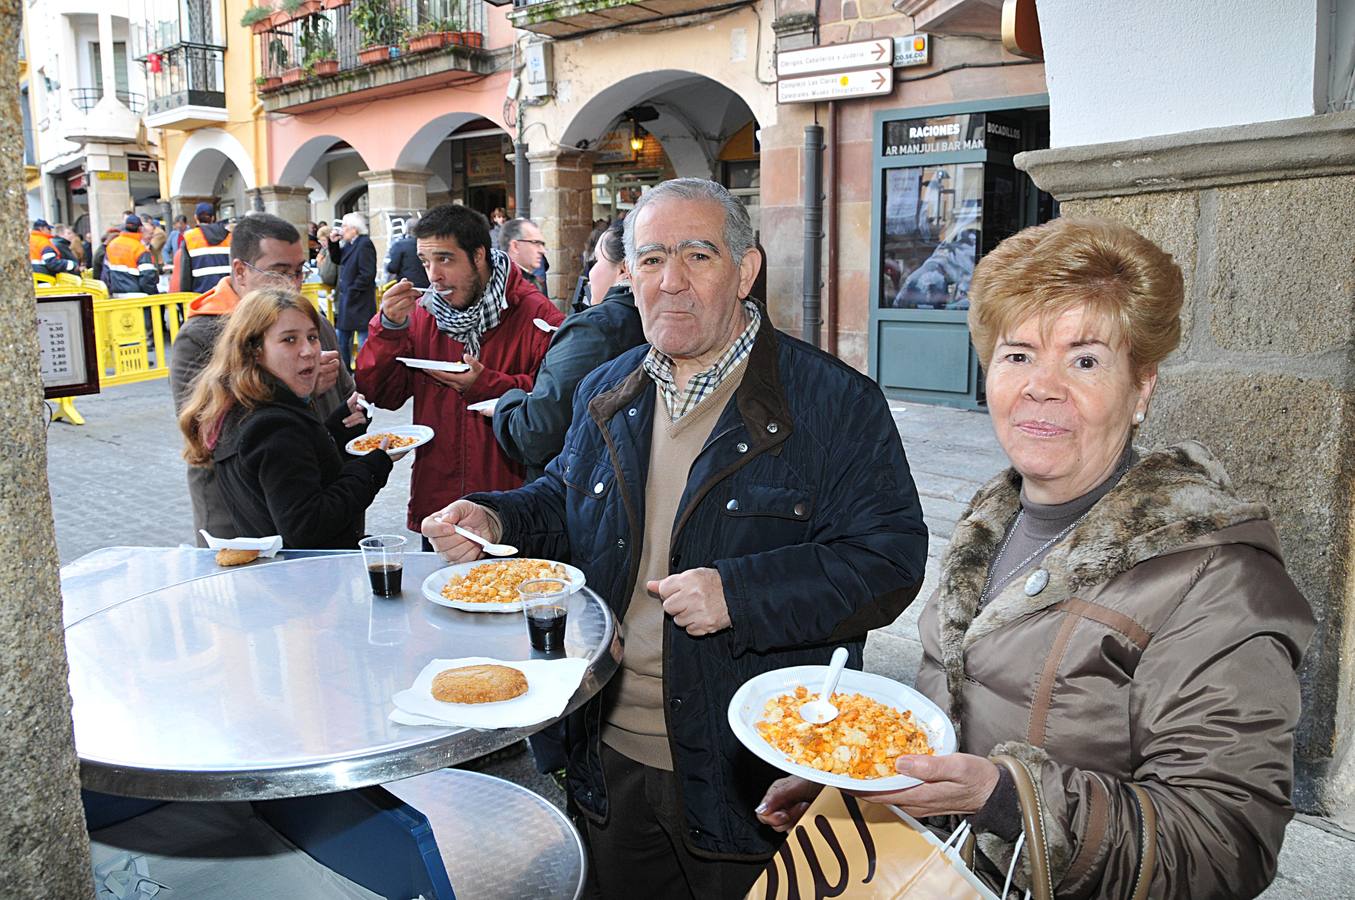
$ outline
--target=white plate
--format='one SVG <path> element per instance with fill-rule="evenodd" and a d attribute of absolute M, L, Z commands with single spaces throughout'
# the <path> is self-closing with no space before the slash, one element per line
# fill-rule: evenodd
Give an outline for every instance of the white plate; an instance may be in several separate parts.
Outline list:
<path fill-rule="evenodd" d="M 827 666 L 811 665 L 774 670 L 755 677 L 740 687 L 731 700 L 727 719 L 736 737 L 759 758 L 776 768 L 819 784 L 859 791 L 892 791 L 914 786 L 921 782 L 911 776 L 899 775 L 876 779 L 860 779 L 826 773 L 816 769 L 791 762 L 783 753 L 764 740 L 754 726 L 763 718 L 766 701 L 803 685 L 816 694 L 827 672 Z M 835 692 L 861 694 L 900 710 L 912 710 L 914 722 L 923 728 L 936 755 L 955 753 L 956 741 L 953 726 L 946 714 L 930 700 L 912 688 L 878 675 L 845 669 Z"/>
<path fill-rule="evenodd" d="M 493 413 L 497 404 L 501 398 L 493 398 L 493 399 L 476 402 L 467 406 L 468 410 L 474 412 L 484 412 Z"/>
<path fill-rule="evenodd" d="M 470 371 L 470 366 L 463 362 L 459 362 L 413 358 L 397 357 L 397 360 L 412 368 L 459 373 Z"/>
<path fill-rule="evenodd" d="M 354 450 L 354 443 L 368 436 L 387 433 L 403 437 L 411 437 L 416 438 L 416 443 L 390 451 L 403 453 L 429 443 L 435 435 L 432 428 L 422 425 L 401 425 L 387 428 L 373 429 L 369 433 L 350 440 L 345 446 L 345 451 L 352 455 L 363 456 L 375 451 Z"/>
<path fill-rule="evenodd" d="M 440 593 L 442 588 L 453 576 L 464 576 L 475 566 L 487 564 L 499 564 L 518 560 L 504 560 L 483 559 L 475 561 L 453 565 L 434 572 L 425 579 L 422 586 L 423 595 L 435 604 L 454 609 L 473 612 L 493 612 L 498 613 L 519 612 L 521 608 L 521 600 L 502 603 L 480 603 L 449 600 Z M 585 585 L 585 576 L 580 570 L 564 563 L 566 578 L 570 581 L 571 592 L 576 591 Z"/>

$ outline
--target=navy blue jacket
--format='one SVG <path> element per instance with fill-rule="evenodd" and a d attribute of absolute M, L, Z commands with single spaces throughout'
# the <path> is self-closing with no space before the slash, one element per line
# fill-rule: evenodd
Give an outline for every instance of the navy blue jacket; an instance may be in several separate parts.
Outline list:
<path fill-rule="evenodd" d="M 386 269 L 387 273 L 396 279 L 408 279 L 415 287 L 424 288 L 430 286 L 424 266 L 417 258 L 416 238 L 410 236 L 397 241 L 389 248 Z"/>
<path fill-rule="evenodd" d="M 781 838 L 756 822 L 753 810 L 777 772 L 762 764 L 738 742 L 727 725 L 727 707 L 737 687 L 759 673 L 802 664 L 827 664 L 834 646 L 846 645 L 859 669 L 866 632 L 891 623 L 916 596 L 924 576 L 928 535 L 898 432 L 880 388 L 860 373 L 803 342 L 778 333 L 764 317 L 743 378 L 691 469 L 672 532 L 670 573 L 710 566 L 720 573 L 732 628 L 695 639 L 668 617 L 663 635 L 665 712 L 688 848 L 703 855 L 745 859 L 766 858 Z M 645 514 L 644 497 L 656 400 L 655 385 L 639 365 L 649 347 L 643 344 L 593 372 L 579 386 L 564 447 L 542 478 L 514 491 L 472 495 L 469 499 L 497 510 L 507 540 L 529 555 L 568 561 L 584 571 L 589 585 L 623 619 L 637 578 Z M 585 814 L 604 822 L 609 808 L 599 760 L 603 715 L 601 695 L 570 717 L 566 728 L 570 795 Z"/>
<path fill-rule="evenodd" d="M 347 331 L 358 331 L 366 329 L 376 310 L 375 297 L 375 284 L 377 261 L 375 246 L 367 235 L 360 234 L 348 245 L 340 245 L 338 241 L 331 242 L 331 257 L 340 265 L 337 289 L 339 299 L 335 325 L 337 329 Z"/>
<path fill-rule="evenodd" d="M 571 422 L 574 395 L 579 382 L 594 369 L 629 349 L 645 343 L 641 321 L 629 284 L 618 284 L 607 292 L 602 302 L 567 317 L 554 336 L 538 371 L 530 393 L 516 388 L 508 391 L 498 400 L 493 418 L 493 428 L 497 441 L 507 455 L 526 467 L 527 480 L 533 480 L 543 474 L 545 466 L 559 453 Z"/>

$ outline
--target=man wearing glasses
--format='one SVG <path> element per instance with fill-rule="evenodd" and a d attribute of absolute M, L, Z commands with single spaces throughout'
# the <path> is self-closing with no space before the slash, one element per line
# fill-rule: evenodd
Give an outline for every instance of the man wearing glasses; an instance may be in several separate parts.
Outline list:
<path fill-rule="evenodd" d="M 539 227 L 529 219 L 517 218 L 504 223 L 500 230 L 500 247 L 521 270 L 523 275 L 545 295 L 549 297 L 546 285 L 545 274 L 549 267 L 545 252 L 546 242 Z"/>
<path fill-rule="evenodd" d="M 242 296 L 257 288 L 284 287 L 299 291 L 304 277 L 307 250 L 296 227 L 272 214 L 249 213 L 235 225 L 230 248 L 230 274 L 189 304 L 185 321 L 174 342 L 170 368 L 170 383 L 177 415 L 191 395 L 193 379 L 210 361 L 214 343 Z M 204 529 L 215 537 L 235 537 L 235 525 L 223 502 L 211 467 L 188 467 L 189 492 L 193 510 L 195 540 L 199 546 L 207 546 L 198 531 Z M 330 322 L 321 316 L 321 360 L 312 409 L 322 421 L 355 391 L 353 376 L 340 365 L 336 332 Z"/>

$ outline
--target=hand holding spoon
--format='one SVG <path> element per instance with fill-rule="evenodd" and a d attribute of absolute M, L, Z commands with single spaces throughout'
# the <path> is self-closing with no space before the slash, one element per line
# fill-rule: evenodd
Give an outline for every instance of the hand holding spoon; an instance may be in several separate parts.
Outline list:
<path fill-rule="evenodd" d="M 491 542 L 481 536 L 458 525 L 453 526 L 456 533 L 480 545 L 488 555 L 503 557 L 516 555 L 519 551 L 515 546 Z"/>
<path fill-rule="evenodd" d="M 839 647 L 834 652 L 818 699 L 809 702 L 801 706 L 799 711 L 802 719 L 812 724 L 825 724 L 836 718 L 839 712 L 835 705 L 830 702 L 848 658 L 848 650 L 844 647 Z"/>

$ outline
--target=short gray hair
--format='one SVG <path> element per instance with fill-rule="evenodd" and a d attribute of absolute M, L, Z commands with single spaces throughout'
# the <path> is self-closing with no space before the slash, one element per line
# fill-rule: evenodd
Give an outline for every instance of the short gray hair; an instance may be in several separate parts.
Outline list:
<path fill-rule="evenodd" d="M 642 194 L 624 220 L 624 246 L 627 265 L 633 272 L 636 266 L 635 224 L 643 208 L 650 203 L 672 198 L 713 202 L 722 206 L 725 213 L 723 235 L 724 241 L 736 265 L 741 261 L 745 254 L 755 246 L 754 234 L 747 208 L 721 184 L 705 179 L 686 177 L 665 181 Z"/>
<path fill-rule="evenodd" d="M 359 234 L 365 235 L 368 234 L 368 226 L 366 217 L 361 212 L 351 212 L 344 215 L 341 221 L 343 226 L 355 228 Z"/>
<path fill-rule="evenodd" d="M 499 235 L 499 249 L 507 253 L 511 241 L 522 239 L 524 225 L 531 224 L 536 225 L 530 218 L 514 218 L 505 222 L 500 226 Z"/>

